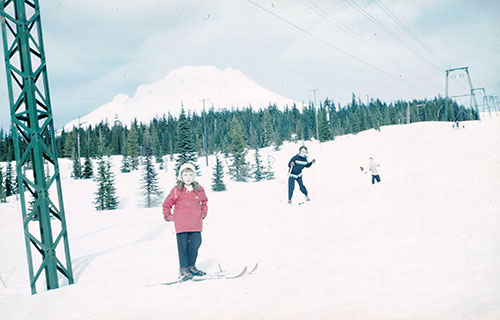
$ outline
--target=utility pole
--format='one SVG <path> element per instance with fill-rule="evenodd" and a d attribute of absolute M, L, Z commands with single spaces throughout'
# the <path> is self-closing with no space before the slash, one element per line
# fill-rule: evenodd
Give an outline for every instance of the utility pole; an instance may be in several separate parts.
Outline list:
<path fill-rule="evenodd" d="M 76 139 L 78 143 L 78 162 L 80 162 L 80 117 L 78 117 L 78 132 L 77 130 L 76 134 L 77 132 Z"/>
<path fill-rule="evenodd" d="M 409 124 L 410 122 L 410 103 L 408 103 L 406 113 L 406 124 Z"/>
<path fill-rule="evenodd" d="M 314 92 L 314 109 L 315 115 L 316 133 L 316 138 L 319 142 L 319 136 L 318 119 L 318 114 L 316 100 L 316 91 L 320 90 L 316 88 L 317 89 L 312 89 L 310 90 Z"/>
<path fill-rule="evenodd" d="M 78 153 L 78 161 L 80 161 L 81 157 L 81 150 L 80 137 L 80 133 L 81 125 L 87 123 L 87 121 L 81 122 L 80 121 L 80 116 L 78 119 L 78 128 L 77 135 Z"/>
<path fill-rule="evenodd" d="M 211 99 L 203 99 L 199 101 L 202 101 L 203 103 L 203 114 L 204 132 L 204 147 L 206 158 L 206 166 L 208 166 L 208 152 L 207 141 L 206 122 L 206 114 L 205 105 L 205 101 L 209 101 Z"/>
<path fill-rule="evenodd" d="M 48 81 L 47 70 L 41 26 L 39 0 L 15 0 L 9 1 L 1 0 L 0 5 L 0 19 L 2 32 L 10 110 L 20 200 L 31 290 L 32 295 L 37 293 L 37 282 L 45 281 L 47 290 L 59 288 L 58 274 L 64 276 L 70 285 L 74 282 L 71 263 L 58 159 Z M 53 174 L 46 179 L 44 169 L 44 158 L 51 167 Z M 25 191 L 35 200 L 32 207 L 28 209 Z M 53 186 L 57 197 L 51 197 L 48 190 Z M 33 166 L 33 170 L 22 170 L 30 161 Z M 23 151 L 21 145 L 26 145 Z"/>

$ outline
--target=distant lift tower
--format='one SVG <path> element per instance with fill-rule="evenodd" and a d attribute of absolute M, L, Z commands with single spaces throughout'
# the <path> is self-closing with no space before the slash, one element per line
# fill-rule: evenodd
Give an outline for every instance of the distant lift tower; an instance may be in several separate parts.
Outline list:
<path fill-rule="evenodd" d="M 491 95 L 486 97 L 488 104 L 489 107 L 493 108 L 495 113 L 497 113 L 500 109 L 499 110 L 500 104 L 499 96 L 491 96 Z"/>
<path fill-rule="evenodd" d="M 492 111 L 497 112 L 497 108 L 495 98 L 499 98 L 498 97 L 492 96 L 486 96 L 486 94 L 483 98 L 484 104 L 487 106 L 490 117 L 491 117 L 491 109 L 495 109 Z"/>
<path fill-rule="evenodd" d="M 38 0 L 0 0 L 0 14 L 7 79 L 17 175 L 31 288 L 32 295 L 37 292 L 37 282 L 45 281 L 47 290 L 58 288 L 60 284 L 75 282 L 73 278 L 61 186 L 51 104 L 50 99 Z M 61 283 L 58 278 L 59 273 L 63 276 Z"/>
<path fill-rule="evenodd" d="M 483 100 L 482 109 L 483 113 L 486 109 L 487 108 L 489 109 L 487 102 L 486 98 L 485 100 L 486 94 L 486 92 L 484 87 L 480 88 L 474 88 L 473 87 L 472 92 L 476 93 L 474 92 L 478 91 L 482 93 Z M 474 95 L 476 98 L 477 99 L 478 97 L 475 93 Z M 472 94 L 471 96 L 471 104 L 472 102 Z M 479 97 L 481 96 L 480 94 Z"/>
<path fill-rule="evenodd" d="M 446 70 L 446 86 L 445 91 L 446 95 L 445 106 L 445 119 L 447 119 L 448 115 L 448 99 L 451 98 L 470 96 L 471 96 L 471 104 L 479 115 L 479 113 L 477 101 L 473 88 L 471 79 L 470 74 L 468 70 L 468 67 L 461 67 L 459 68 L 455 68 Z M 449 97 L 448 94 L 448 80 L 451 73 L 456 72 L 461 70 L 463 70 L 467 75 L 468 82 L 470 90 L 470 93 L 454 96 Z"/>

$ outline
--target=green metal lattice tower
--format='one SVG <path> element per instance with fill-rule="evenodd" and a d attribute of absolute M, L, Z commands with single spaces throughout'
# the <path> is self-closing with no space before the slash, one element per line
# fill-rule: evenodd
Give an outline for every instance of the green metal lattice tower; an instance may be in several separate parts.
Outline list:
<path fill-rule="evenodd" d="M 37 293 L 37 284 L 45 281 L 47 290 L 58 288 L 60 284 L 58 276 L 63 275 L 61 285 L 66 280 L 70 285 L 74 282 L 73 277 L 63 202 L 51 104 L 50 99 L 41 25 L 39 0 L 0 0 L 0 14 L 11 118 L 18 181 L 31 290 L 32 294 Z M 58 257 L 64 257 L 61 261 Z"/>

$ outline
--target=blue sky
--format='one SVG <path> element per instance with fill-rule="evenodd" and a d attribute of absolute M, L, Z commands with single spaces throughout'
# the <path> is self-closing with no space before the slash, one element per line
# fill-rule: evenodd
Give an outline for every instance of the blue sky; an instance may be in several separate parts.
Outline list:
<path fill-rule="evenodd" d="M 211 65 L 221 68 L 230 67 L 240 70 L 256 83 L 283 96 L 299 101 L 313 100 L 312 89 L 317 89 L 317 99 L 330 98 L 342 104 L 350 101 L 353 92 L 364 100 L 375 97 L 389 102 L 397 99 L 430 98 L 445 92 L 445 69 L 468 66 L 474 87 L 485 87 L 487 95 L 500 95 L 500 0 L 421 0 L 412 2 L 388 0 L 327 0 L 280 1 L 262 0 L 207 1 L 116 0 L 60 1 L 41 1 L 41 16 L 55 124 L 58 129 L 69 121 L 83 115 L 108 102 L 117 94 L 133 95 L 138 86 L 159 80 L 178 67 L 193 65 Z M 0 127 L 8 128 L 10 120 L 4 65 L 0 69 L 0 103 L 4 110 L 0 115 Z M 450 94 L 466 93 L 468 86 L 465 76 L 457 74 L 450 82 Z M 387 12 L 393 15 L 410 33 L 406 32 Z"/>

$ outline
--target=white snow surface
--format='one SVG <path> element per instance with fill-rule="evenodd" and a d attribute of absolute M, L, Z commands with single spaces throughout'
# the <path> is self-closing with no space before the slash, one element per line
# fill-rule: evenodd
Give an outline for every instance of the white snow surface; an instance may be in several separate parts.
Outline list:
<path fill-rule="evenodd" d="M 140 203 L 140 171 L 124 174 L 119 173 L 120 157 L 113 157 L 120 206 L 118 210 L 97 212 L 92 205 L 95 181 L 70 179 L 71 161 L 60 160 L 65 208 L 75 285 L 67 285 L 61 279 L 61 289 L 46 291 L 41 280 L 36 294 L 31 296 L 20 208 L 14 196 L 0 206 L 0 319 L 354 319 L 500 319 L 500 117 L 463 122 L 465 129 L 455 130 L 450 123 L 427 122 L 382 127 L 380 132 L 370 130 L 354 135 L 341 136 L 327 143 L 305 142 L 316 164 L 304 171 L 304 182 L 313 201 L 300 206 L 287 206 L 287 162 L 297 151 L 301 143 L 285 143 L 279 152 L 268 148 L 261 150 L 262 157 L 273 156 L 276 179 L 272 181 L 240 183 L 230 181 L 226 173 L 228 191 L 217 193 L 210 190 L 215 158 L 209 157 L 209 167 L 205 167 L 205 157 L 198 160 L 203 174 L 197 178 L 207 191 L 209 212 L 205 220 L 197 266 L 208 272 L 216 272 L 220 266 L 232 273 L 259 262 L 258 272 L 238 279 L 183 283 L 170 286 L 148 286 L 176 279 L 178 275 L 178 258 L 173 224 L 163 220 L 161 207 L 146 209 Z M 358 167 L 367 166 L 370 155 L 380 162 L 382 183 L 371 186 L 370 175 L 362 173 Z M 169 161 L 167 171 L 160 171 L 160 182 L 166 194 L 174 185 L 173 162 Z M 304 197 L 296 187 L 293 202 L 303 201 Z"/>
<path fill-rule="evenodd" d="M 153 83 L 139 86 L 134 96 L 130 97 L 124 94 L 116 95 L 111 102 L 99 107 L 86 116 L 71 121 L 63 127 L 66 131 L 70 131 L 80 123 L 83 128 L 105 121 L 112 124 L 116 119 L 128 126 L 134 119 L 146 123 L 156 117 L 161 117 L 169 113 L 176 117 L 180 114 L 182 104 L 187 110 L 196 111 L 199 115 L 203 109 L 203 99 L 207 100 L 205 104 L 206 111 L 213 106 L 215 110 L 221 109 L 241 108 L 250 106 L 255 109 L 265 108 L 270 104 L 275 104 L 281 108 L 287 106 L 292 107 L 294 103 L 299 106 L 297 102 L 278 95 L 255 83 L 240 71 L 229 67 L 221 70 L 213 66 L 186 66 L 171 71 L 165 78 Z"/>

